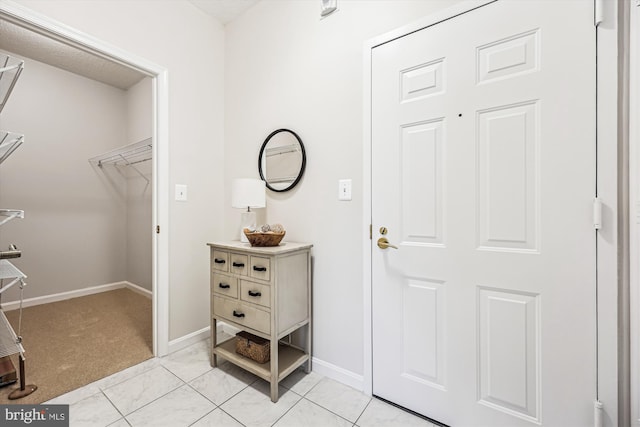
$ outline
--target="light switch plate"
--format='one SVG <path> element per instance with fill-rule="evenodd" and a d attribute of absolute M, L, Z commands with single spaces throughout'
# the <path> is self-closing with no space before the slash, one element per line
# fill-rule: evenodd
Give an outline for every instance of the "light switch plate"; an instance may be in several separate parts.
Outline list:
<path fill-rule="evenodd" d="M 344 201 L 348 201 L 352 200 L 352 180 L 350 179 L 340 179 L 339 182 L 339 189 L 338 200 Z"/>
<path fill-rule="evenodd" d="M 176 184 L 175 187 L 175 200 L 178 201 L 187 201 L 187 185 L 181 184 Z"/>

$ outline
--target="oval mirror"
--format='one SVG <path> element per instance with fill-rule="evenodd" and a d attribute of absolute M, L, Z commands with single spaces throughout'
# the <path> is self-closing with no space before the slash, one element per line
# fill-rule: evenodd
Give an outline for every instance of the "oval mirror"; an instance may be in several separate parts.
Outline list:
<path fill-rule="evenodd" d="M 306 161 L 306 156 L 304 146 L 299 136 L 291 130 L 287 129 L 278 129 L 270 134 L 265 140 L 261 148 L 259 156 L 259 172 L 261 179 L 265 181 L 267 188 L 277 192 L 283 192 L 292 189 L 300 180 L 304 172 Z"/>

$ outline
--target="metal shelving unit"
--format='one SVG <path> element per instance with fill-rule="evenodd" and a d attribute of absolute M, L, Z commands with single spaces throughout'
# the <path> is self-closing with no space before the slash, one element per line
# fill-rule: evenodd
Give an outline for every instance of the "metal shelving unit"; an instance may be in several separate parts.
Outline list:
<path fill-rule="evenodd" d="M 17 335 L 0 307 L 0 358 L 7 358 L 12 355 L 19 354 L 19 368 L 20 388 L 12 391 L 9 395 L 9 399 L 17 399 L 27 396 L 38 388 L 34 385 L 25 385 L 25 353 L 20 335 L 22 315 L 23 290 L 26 285 L 25 280 L 27 276 L 6 259 L 0 259 L 0 297 L 5 292 L 16 285 L 20 286 L 20 301 L 18 327 Z M 0 112 L 3 110 L 12 91 L 24 67 L 25 62 L 0 53 Z M 0 165 L 24 142 L 24 136 L 12 132 L 0 131 Z M 24 218 L 24 211 L 12 209 L 0 209 L 0 226 L 16 218 Z M 5 385 L 16 381 L 14 376 L 11 381 Z"/>

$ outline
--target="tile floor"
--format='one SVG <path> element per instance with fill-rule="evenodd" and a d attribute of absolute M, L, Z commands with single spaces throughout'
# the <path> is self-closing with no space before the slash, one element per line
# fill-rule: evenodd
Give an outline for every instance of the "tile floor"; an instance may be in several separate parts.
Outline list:
<path fill-rule="evenodd" d="M 228 362 L 223 362 L 215 369 L 211 367 L 208 352 L 208 341 L 203 341 L 162 358 L 154 358 L 54 399 L 45 403 L 70 405 L 70 426 L 75 427 L 89 426 L 94 427 L 159 426 L 176 427 L 186 426 L 247 427 L 273 426 L 277 427 L 338 426 L 380 427 L 391 426 L 415 426 L 434 427 L 431 423 L 342 384 L 314 373 L 306 374 L 301 370 L 295 372 L 280 383 L 280 397 L 277 403 L 270 402 L 268 383 Z"/>

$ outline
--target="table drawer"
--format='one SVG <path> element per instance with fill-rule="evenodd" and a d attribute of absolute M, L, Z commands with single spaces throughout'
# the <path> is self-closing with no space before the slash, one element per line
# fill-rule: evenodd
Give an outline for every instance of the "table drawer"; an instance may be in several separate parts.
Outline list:
<path fill-rule="evenodd" d="M 213 275 L 212 290 L 215 294 L 219 294 L 234 298 L 238 298 L 238 279 L 224 274 L 214 273 Z"/>
<path fill-rule="evenodd" d="M 221 271 L 225 272 L 229 271 L 229 253 L 225 251 L 214 250 L 213 253 L 211 263 L 213 271 Z"/>
<path fill-rule="evenodd" d="M 250 269 L 249 275 L 253 278 L 270 281 L 271 279 L 271 273 L 270 258 L 266 257 L 256 256 L 251 256 Z"/>
<path fill-rule="evenodd" d="M 271 304 L 270 295 L 270 286 L 244 280 L 240 280 L 240 298 L 241 300 L 260 305 L 269 308 Z"/>
<path fill-rule="evenodd" d="M 252 305 L 235 300 L 225 298 L 213 295 L 213 309 L 214 315 L 222 317 L 234 323 L 248 327 L 267 334 L 271 334 L 270 312 L 261 310 Z"/>
<path fill-rule="evenodd" d="M 248 262 L 248 255 L 244 254 L 230 253 L 229 271 L 238 275 L 247 276 L 249 271 Z"/>

